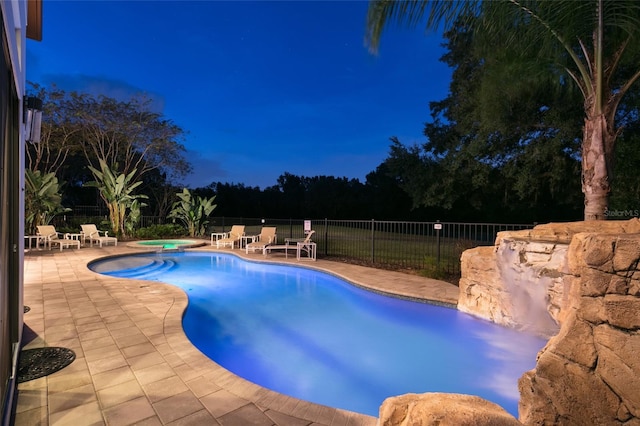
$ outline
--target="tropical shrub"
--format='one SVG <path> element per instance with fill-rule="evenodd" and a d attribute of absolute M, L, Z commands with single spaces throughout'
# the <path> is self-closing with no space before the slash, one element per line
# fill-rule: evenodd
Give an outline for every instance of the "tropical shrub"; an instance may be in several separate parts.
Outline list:
<path fill-rule="evenodd" d="M 131 204 L 129 208 L 129 212 L 126 218 L 125 223 L 125 228 L 128 235 L 133 235 L 140 222 L 142 213 L 141 209 L 147 205 L 138 199 L 134 199 Z"/>
<path fill-rule="evenodd" d="M 136 169 L 127 174 L 122 173 L 117 175 L 103 160 L 100 160 L 101 171 L 88 165 L 96 180 L 88 182 L 83 186 L 98 188 L 101 197 L 105 202 L 108 208 L 112 231 L 117 235 L 122 236 L 126 236 L 125 227 L 125 218 L 127 211 L 136 200 L 149 197 L 142 194 L 134 194 L 135 188 L 142 184 L 142 181 L 133 181 Z M 116 165 L 113 169 L 118 169 Z"/>
<path fill-rule="evenodd" d="M 37 226 L 49 224 L 55 215 L 72 210 L 62 206 L 60 190 L 62 186 L 53 172 L 43 174 L 38 170 L 33 171 L 29 169 L 25 169 L 25 231 L 34 236 Z"/>
<path fill-rule="evenodd" d="M 174 203 L 168 217 L 169 218 L 177 219 L 185 225 L 188 231 L 190 237 L 202 236 L 205 232 L 206 226 L 209 222 L 208 218 L 217 206 L 214 202 L 215 196 L 209 198 L 192 195 L 186 187 L 182 192 L 176 194 L 179 200 Z"/>
<path fill-rule="evenodd" d="M 153 225 L 143 228 L 138 229 L 135 233 L 135 236 L 140 239 L 156 239 L 167 238 L 180 237 L 185 236 L 186 231 L 184 227 L 180 225 L 176 224 L 163 224 L 161 225 Z"/>

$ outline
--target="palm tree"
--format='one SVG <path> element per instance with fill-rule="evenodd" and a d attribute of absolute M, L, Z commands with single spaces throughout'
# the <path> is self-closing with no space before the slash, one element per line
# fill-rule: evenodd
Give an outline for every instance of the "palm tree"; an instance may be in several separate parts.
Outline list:
<path fill-rule="evenodd" d="M 613 161 L 616 139 L 623 129 L 623 124 L 616 125 L 616 120 L 623 121 L 636 112 L 618 111 L 621 100 L 640 76 L 640 3 L 636 0 L 502 0 L 487 1 L 475 0 L 371 0 L 368 11 L 366 40 L 373 52 L 377 51 L 382 33 L 388 19 L 414 26 L 426 18 L 426 29 L 437 30 L 442 24 L 446 31 L 462 18 L 472 28 L 486 49 L 517 48 L 524 55 L 547 67 L 547 72 L 555 73 L 559 84 L 566 84 L 568 75 L 577 85 L 583 96 L 585 114 L 581 149 L 582 171 L 582 191 L 584 195 L 584 220 L 606 219 L 613 172 Z M 620 120 L 620 116 L 625 114 L 627 118 Z"/>

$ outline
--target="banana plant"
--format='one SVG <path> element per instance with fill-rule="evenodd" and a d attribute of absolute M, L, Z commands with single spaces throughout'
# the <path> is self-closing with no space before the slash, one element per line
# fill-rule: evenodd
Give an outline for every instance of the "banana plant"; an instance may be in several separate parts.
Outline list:
<path fill-rule="evenodd" d="M 205 233 L 206 225 L 210 222 L 207 220 L 217 205 L 213 203 L 215 196 L 211 198 L 201 197 L 196 195 L 192 195 L 187 188 L 183 188 L 182 192 L 176 194 L 179 200 L 174 203 L 168 217 L 179 220 L 186 226 L 191 237 L 201 236 Z"/>
<path fill-rule="evenodd" d="M 134 190 L 143 183 L 140 181 L 133 181 L 136 169 L 127 174 L 123 173 L 118 174 L 117 169 L 117 163 L 112 170 L 104 160 L 100 160 L 100 170 L 88 165 L 96 181 L 87 182 L 84 186 L 97 188 L 108 209 L 112 230 L 116 235 L 125 236 L 125 218 L 127 211 L 136 200 L 148 198 L 145 194 L 134 194 Z"/>
<path fill-rule="evenodd" d="M 142 202 L 138 199 L 134 199 L 129 207 L 129 211 L 126 218 L 125 223 L 125 228 L 128 234 L 132 236 L 140 222 L 141 217 L 142 213 L 141 208 L 147 206 L 147 204 Z"/>
<path fill-rule="evenodd" d="M 62 198 L 60 192 L 62 186 L 53 172 L 43 174 L 38 170 L 25 169 L 25 228 L 28 233 L 32 235 L 36 232 L 37 226 L 49 224 L 55 215 L 72 210 L 61 205 Z"/>

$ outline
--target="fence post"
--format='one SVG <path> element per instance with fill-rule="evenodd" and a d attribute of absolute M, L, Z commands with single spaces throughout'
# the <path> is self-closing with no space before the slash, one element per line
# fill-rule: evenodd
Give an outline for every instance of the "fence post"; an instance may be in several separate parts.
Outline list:
<path fill-rule="evenodd" d="M 371 218 L 371 259 L 372 263 L 375 262 L 375 220 Z"/>
<path fill-rule="evenodd" d="M 436 229 L 437 252 L 437 260 L 436 264 L 438 271 L 440 268 L 441 246 L 440 232 L 442 228 L 442 225 L 438 219 L 434 226 L 435 231 Z"/>
<path fill-rule="evenodd" d="M 324 252 L 325 257 L 328 256 L 328 220 L 326 217 L 324 220 L 324 248 L 325 254 Z"/>

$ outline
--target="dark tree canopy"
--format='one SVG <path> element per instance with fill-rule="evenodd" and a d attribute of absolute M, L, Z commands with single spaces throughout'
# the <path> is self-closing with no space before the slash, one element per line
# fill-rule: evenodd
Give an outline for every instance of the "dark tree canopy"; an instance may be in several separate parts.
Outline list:
<path fill-rule="evenodd" d="M 97 205 L 99 198 L 94 188 L 83 188 L 83 184 L 94 179 L 88 166 L 98 168 L 101 160 L 125 175 L 136 169 L 134 180 L 146 182 L 142 188 L 154 194 L 153 201 L 154 210 L 159 213 L 166 212 L 166 204 L 171 204 L 163 188 L 188 174 L 192 168 L 184 156 L 185 150 L 182 141 L 184 131 L 162 115 L 149 110 L 150 100 L 143 98 L 133 98 L 127 101 L 120 101 L 103 95 L 95 96 L 84 93 L 66 92 L 55 87 L 47 88 L 31 83 L 33 94 L 41 99 L 44 105 L 41 142 L 37 144 L 27 144 L 27 168 L 44 172 L 54 172 L 60 180 L 67 183 L 63 201 L 70 205 Z"/>

